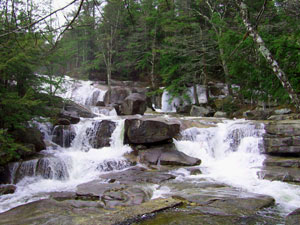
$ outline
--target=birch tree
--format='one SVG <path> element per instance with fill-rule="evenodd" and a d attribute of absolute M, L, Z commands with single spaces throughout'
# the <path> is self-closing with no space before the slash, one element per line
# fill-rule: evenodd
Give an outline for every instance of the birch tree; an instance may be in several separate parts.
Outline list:
<path fill-rule="evenodd" d="M 293 88 L 287 77 L 285 73 L 281 68 L 276 60 L 273 56 L 269 49 L 267 48 L 265 43 L 262 38 L 259 34 L 255 26 L 254 26 L 250 23 L 249 16 L 248 7 L 244 1 L 242 0 L 236 0 L 236 2 L 239 6 L 243 21 L 244 24 L 248 33 L 248 35 L 252 37 L 258 48 L 258 50 L 266 60 L 272 69 L 275 75 L 279 80 L 281 83 L 283 87 L 287 92 L 291 100 L 295 105 L 297 109 L 297 111 L 300 111 L 300 101 L 297 94 Z M 267 1 L 268 0 L 265 0 L 264 3 L 263 7 L 266 7 Z"/>

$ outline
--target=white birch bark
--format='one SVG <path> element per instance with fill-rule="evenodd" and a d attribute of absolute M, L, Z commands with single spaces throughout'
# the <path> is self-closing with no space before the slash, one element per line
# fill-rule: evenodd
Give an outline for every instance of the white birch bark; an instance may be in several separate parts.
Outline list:
<path fill-rule="evenodd" d="M 253 39 L 256 44 L 257 44 L 259 52 L 261 53 L 271 67 L 273 71 L 276 76 L 280 81 L 283 87 L 288 93 L 289 96 L 291 100 L 295 105 L 298 111 L 300 111 L 300 102 L 296 92 L 294 90 L 287 78 L 287 77 L 285 73 L 280 67 L 278 63 L 274 58 L 269 50 L 266 46 L 263 40 L 260 36 L 258 32 L 252 25 L 249 20 L 248 15 L 248 10 L 247 6 L 244 2 L 243 0 L 236 0 L 237 3 L 240 9 L 240 11 L 242 15 L 243 22 L 249 34 Z"/>

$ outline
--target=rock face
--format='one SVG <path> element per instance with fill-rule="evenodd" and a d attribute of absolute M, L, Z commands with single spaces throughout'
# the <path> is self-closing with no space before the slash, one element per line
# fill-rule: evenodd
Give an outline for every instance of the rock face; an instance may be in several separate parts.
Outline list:
<path fill-rule="evenodd" d="M 180 124 L 177 122 L 168 121 L 164 120 L 152 119 L 125 119 L 125 143 L 134 144 L 151 144 L 161 142 L 167 142 L 179 134 L 180 128 Z"/>
<path fill-rule="evenodd" d="M 108 120 L 103 120 L 99 122 L 95 122 L 94 127 L 94 128 L 92 131 L 91 129 L 87 130 L 87 135 L 90 136 L 89 142 L 92 147 L 95 148 L 100 148 L 110 146 L 111 136 L 116 127 L 116 123 Z M 91 133 L 93 134 L 88 134 Z"/>
<path fill-rule="evenodd" d="M 296 120 L 290 121 L 278 121 L 267 124 L 265 128 L 266 132 L 264 139 L 265 153 L 272 155 L 276 155 L 287 156 L 291 155 L 296 156 L 300 156 L 300 121 Z"/>
<path fill-rule="evenodd" d="M 298 225 L 300 221 L 300 208 L 297 209 L 291 213 L 286 217 L 286 221 L 285 225 Z"/>
<path fill-rule="evenodd" d="M 138 152 L 141 164 L 142 163 L 151 164 L 158 165 L 156 164 L 165 165 L 186 166 L 193 166 L 201 164 L 201 160 L 193 157 L 191 157 L 177 150 L 174 144 L 169 144 L 162 146 L 156 147 L 141 151 Z"/>
<path fill-rule="evenodd" d="M 147 99 L 145 95 L 137 93 L 133 93 L 126 97 L 125 99 L 121 106 L 121 113 L 124 115 L 132 115 L 139 114 L 143 115 L 147 108 L 147 103 L 146 99 Z"/>
<path fill-rule="evenodd" d="M 63 110 L 58 114 L 59 119 L 65 119 L 69 121 L 70 121 L 71 124 L 75 124 L 79 123 L 80 119 L 77 113 L 75 112 L 70 112 Z M 67 124 L 59 124 L 62 125 L 69 125 Z"/>
<path fill-rule="evenodd" d="M 53 136 L 52 141 L 62 147 L 70 147 L 72 142 L 76 135 L 76 133 L 74 129 L 71 125 L 57 125 L 59 126 L 55 126 L 52 133 Z"/>

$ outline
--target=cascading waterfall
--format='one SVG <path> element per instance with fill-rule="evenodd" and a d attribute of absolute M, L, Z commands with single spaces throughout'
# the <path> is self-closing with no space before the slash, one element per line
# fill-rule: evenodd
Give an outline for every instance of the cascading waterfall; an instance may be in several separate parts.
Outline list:
<path fill-rule="evenodd" d="M 46 141 L 51 143 L 47 149 L 41 152 L 41 158 L 17 163 L 10 164 L 11 177 L 12 183 L 16 183 L 17 189 L 14 194 L 0 196 L 0 212 L 4 212 L 13 207 L 48 197 L 50 192 L 65 191 L 74 191 L 77 185 L 98 178 L 101 173 L 107 171 L 123 169 L 131 165 L 123 156 L 126 153 L 131 151 L 130 147 L 123 144 L 123 134 L 124 120 L 115 120 L 116 126 L 111 138 L 111 146 L 98 149 L 92 148 L 89 143 L 89 133 L 86 131 L 94 128 L 93 122 L 99 121 L 103 118 L 97 117 L 92 119 L 85 119 L 81 118 L 81 122 L 72 126 L 76 135 L 69 148 L 62 147 L 51 142 L 52 138 L 51 131 L 47 130 L 49 126 L 39 126 L 45 134 Z"/>
<path fill-rule="evenodd" d="M 204 174 L 192 176 L 195 180 L 204 178 L 223 183 L 248 191 L 256 193 L 269 195 L 275 198 L 276 202 L 283 213 L 288 213 L 300 206 L 300 190 L 299 186 L 293 185 L 278 181 L 271 181 L 260 179 L 259 172 L 263 164 L 265 157 L 262 153 L 263 147 L 263 139 L 264 129 L 262 124 L 249 122 L 242 120 L 225 121 L 216 127 L 206 128 L 190 128 L 182 132 L 183 141 L 175 141 L 177 148 L 181 151 L 191 156 L 201 158 L 202 162 L 201 169 Z"/>

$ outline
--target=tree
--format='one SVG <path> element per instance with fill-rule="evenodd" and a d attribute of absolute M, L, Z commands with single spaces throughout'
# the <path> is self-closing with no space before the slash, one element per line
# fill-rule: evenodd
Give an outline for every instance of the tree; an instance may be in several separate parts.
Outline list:
<path fill-rule="evenodd" d="M 270 51 L 266 46 L 262 38 L 257 31 L 256 27 L 253 27 L 249 20 L 248 11 L 248 7 L 243 0 L 236 0 L 236 3 L 239 5 L 242 16 L 243 17 L 243 21 L 248 33 L 253 39 L 257 45 L 259 51 L 263 56 L 266 60 L 276 76 L 280 81 L 285 90 L 287 91 L 291 100 L 295 105 L 298 111 L 300 110 L 300 101 L 297 95 L 289 81 L 285 73 L 281 68 L 278 63 L 275 59 Z M 264 6 L 265 8 L 267 1 L 265 0 L 264 2 L 263 8 Z"/>

